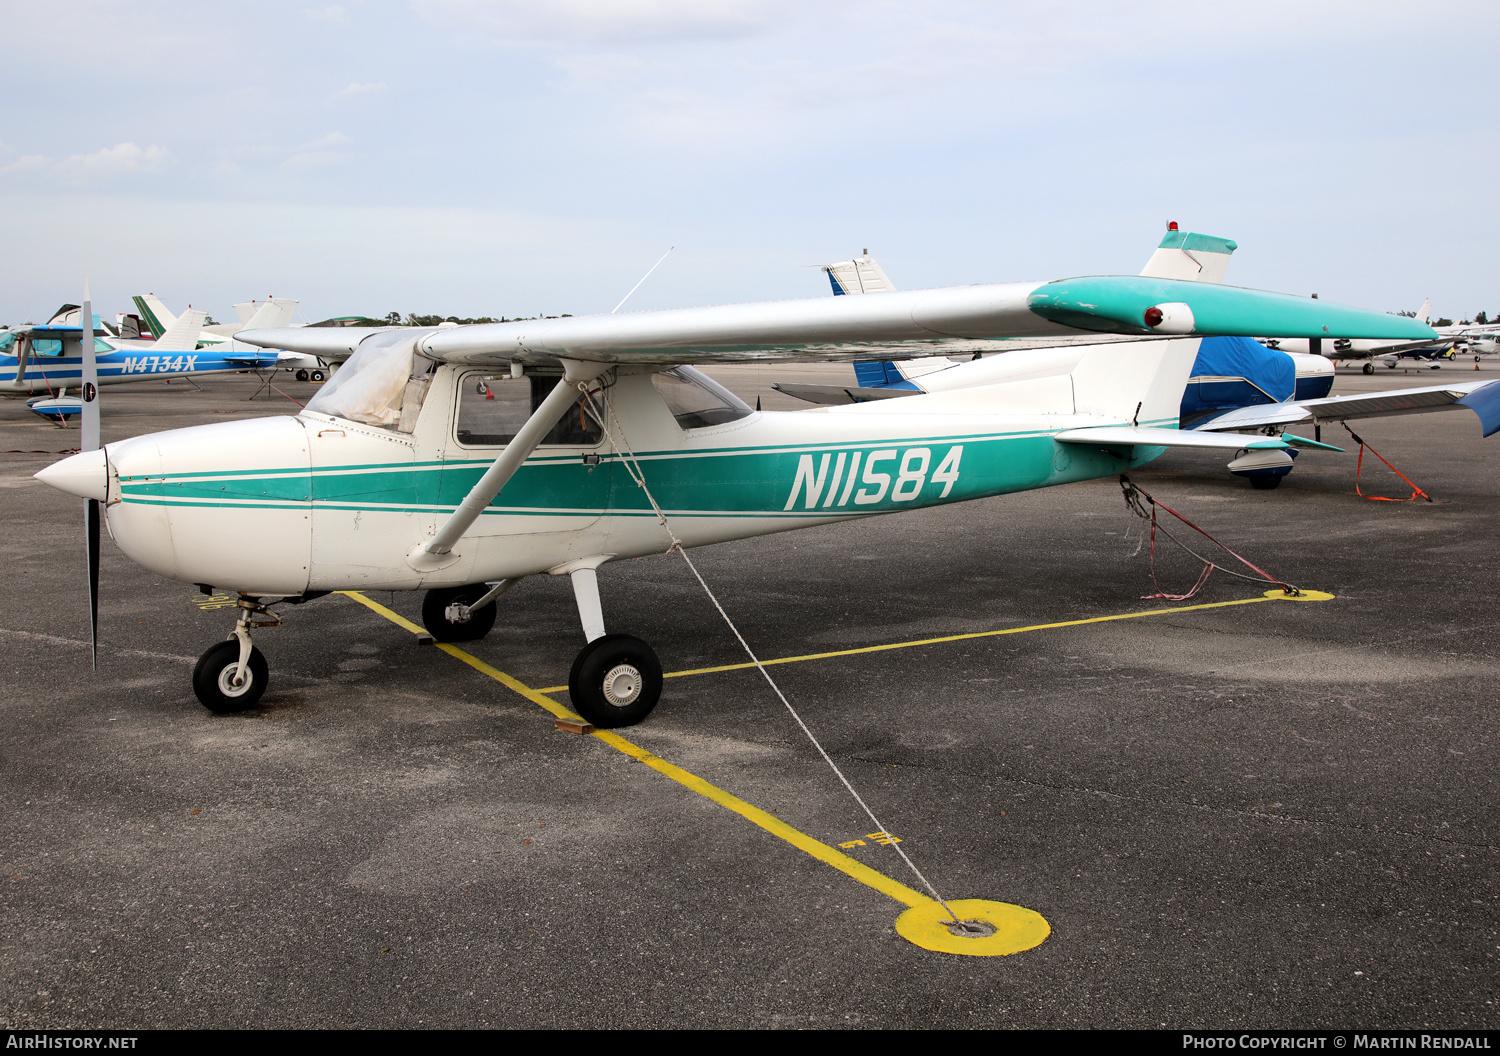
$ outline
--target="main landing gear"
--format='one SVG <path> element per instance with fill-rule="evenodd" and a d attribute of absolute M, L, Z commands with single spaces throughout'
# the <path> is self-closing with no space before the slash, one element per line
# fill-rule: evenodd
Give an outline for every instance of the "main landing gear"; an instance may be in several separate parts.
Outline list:
<path fill-rule="evenodd" d="M 625 634 L 606 634 L 597 584 L 596 567 L 608 560 L 608 555 L 566 563 L 548 571 L 554 575 L 570 575 L 582 626 L 588 643 L 575 658 L 569 677 L 569 691 L 573 709 L 598 728 L 617 728 L 636 724 L 645 719 L 659 701 L 664 678 L 658 657 L 646 642 Z"/>
<path fill-rule="evenodd" d="M 314 370 L 310 372 L 305 369 L 298 369 L 294 375 L 295 379 L 300 382 L 306 382 L 310 380 L 314 382 L 321 382 L 325 380 L 325 373 L 321 370 Z"/>
<path fill-rule="evenodd" d="M 263 654 L 252 645 L 250 628 L 278 626 L 282 621 L 264 603 L 242 595 L 238 603 L 240 614 L 233 634 L 225 641 L 216 644 L 204 652 L 198 661 L 193 674 L 194 691 L 200 702 L 211 711 L 222 714 L 238 712 L 253 707 L 263 695 L 268 683 L 268 664 Z"/>
<path fill-rule="evenodd" d="M 422 605 L 423 624 L 436 641 L 447 642 L 476 641 L 486 636 L 493 627 L 497 615 L 493 600 L 513 584 L 515 580 L 502 580 L 492 584 L 482 583 L 453 588 L 433 588 L 425 594 Z"/>
<path fill-rule="evenodd" d="M 606 634 L 595 569 L 609 557 L 595 557 L 566 563 L 548 571 L 553 575 L 570 575 L 581 622 L 588 643 L 577 655 L 570 671 L 569 688 L 573 708 L 597 728 L 615 728 L 633 725 L 645 719 L 659 701 L 664 678 L 658 657 L 646 642 L 626 634 Z M 423 624 L 436 640 L 444 642 L 476 641 L 486 636 L 496 621 L 494 599 L 514 583 L 514 579 L 449 588 L 435 588 L 427 591 L 422 604 Z"/>

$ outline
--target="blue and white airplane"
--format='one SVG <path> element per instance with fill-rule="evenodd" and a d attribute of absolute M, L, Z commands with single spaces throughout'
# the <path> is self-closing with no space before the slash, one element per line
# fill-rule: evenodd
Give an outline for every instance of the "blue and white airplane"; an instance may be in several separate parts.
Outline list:
<path fill-rule="evenodd" d="M 81 398 L 66 391 L 81 389 L 83 374 L 81 308 L 65 303 L 45 325 L 28 325 L 0 331 L 0 397 L 25 398 L 30 409 L 54 421 L 63 421 L 80 412 Z M 110 335 L 93 312 L 94 349 L 98 365 L 98 383 L 104 385 L 272 368 L 279 362 L 277 353 L 251 347 L 200 350 L 197 346 L 206 313 L 188 309 L 154 341 L 123 339 Z"/>
<path fill-rule="evenodd" d="M 1476 382 L 1330 398 L 1337 355 L 1285 350 L 1285 346 L 1299 340 L 1301 349 L 1311 346 L 1309 338 L 1264 342 L 1245 337 L 1202 338 L 1179 409 L 1179 428 L 1207 432 L 1282 433 L 1289 425 L 1308 424 L 1320 433 L 1322 423 L 1466 407 L 1478 413 L 1486 437 L 1500 430 L 1500 382 Z M 1010 351 L 1004 341 L 976 345 L 969 361 L 940 356 L 921 360 L 856 362 L 854 386 L 778 384 L 774 388 L 809 402 L 832 405 L 863 402 L 1006 383 L 1068 372 L 1087 346 L 1077 346 L 1070 350 Z M 1236 242 L 1182 230 L 1174 223 L 1141 273 L 1143 277 L 1221 284 Z M 1291 470 L 1300 447 L 1343 449 L 1287 434 L 1291 448 L 1242 450 L 1227 468 L 1259 489 L 1276 488 Z M 862 256 L 823 267 L 835 296 L 894 292 L 895 287 L 866 250 Z M 1401 342 L 1379 342 L 1389 350 Z M 1417 319 L 1426 322 L 1427 304 Z"/>

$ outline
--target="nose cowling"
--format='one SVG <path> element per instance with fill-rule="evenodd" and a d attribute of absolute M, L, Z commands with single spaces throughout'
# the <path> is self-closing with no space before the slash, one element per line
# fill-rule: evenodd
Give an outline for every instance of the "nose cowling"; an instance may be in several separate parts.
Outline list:
<path fill-rule="evenodd" d="M 76 454 L 55 463 L 34 474 L 34 478 L 61 491 L 82 498 L 105 501 L 108 493 L 108 466 L 105 450 L 100 449 Z"/>
<path fill-rule="evenodd" d="M 306 591 L 311 545 L 311 483 L 307 436 L 301 422 L 291 417 L 268 417 L 212 424 L 140 436 L 110 444 L 109 456 L 114 492 L 106 512 L 111 536 L 125 554 L 144 567 L 173 580 L 254 594 L 293 595 Z"/>

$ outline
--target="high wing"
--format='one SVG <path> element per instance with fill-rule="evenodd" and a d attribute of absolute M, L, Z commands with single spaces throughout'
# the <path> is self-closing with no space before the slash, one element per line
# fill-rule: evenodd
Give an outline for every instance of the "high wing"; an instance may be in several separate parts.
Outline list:
<path fill-rule="evenodd" d="M 1099 343 L 1099 334 L 1142 336 L 1348 336 L 1432 341 L 1436 335 L 1424 322 L 1294 296 L 1187 281 L 1131 276 L 1101 276 L 1042 283 L 991 284 L 876 294 L 450 327 L 416 337 L 416 351 L 435 360 L 462 365 L 496 365 L 560 360 L 657 365 L 767 360 L 826 361 L 905 358 L 958 351 L 965 341 L 1044 339 L 1044 343 Z M 366 337 L 390 328 L 342 328 L 316 333 L 310 328 L 241 331 L 237 340 L 266 347 L 318 354 L 349 350 Z"/>
<path fill-rule="evenodd" d="M 1486 437 L 1500 430 L 1500 381 L 1474 382 L 1244 407 L 1229 411 L 1195 427 L 1193 431 L 1208 432 L 1237 431 L 1302 424 L 1421 413 L 1463 407 L 1474 411 L 1479 417 Z"/>

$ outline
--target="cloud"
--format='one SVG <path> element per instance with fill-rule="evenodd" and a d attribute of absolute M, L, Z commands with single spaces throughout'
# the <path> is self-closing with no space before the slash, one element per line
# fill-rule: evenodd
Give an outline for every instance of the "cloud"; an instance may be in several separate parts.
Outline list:
<path fill-rule="evenodd" d="M 34 171 L 46 168 L 51 165 L 51 160 L 44 155 L 24 155 L 16 161 L 4 167 L 0 171 L 5 173 Z"/>
<path fill-rule="evenodd" d="M 350 83 L 335 94 L 339 97 L 351 97 L 365 95 L 376 94 L 384 91 L 387 86 L 383 81 L 375 83 Z"/>
<path fill-rule="evenodd" d="M 110 182 L 126 176 L 152 174 L 164 171 L 172 162 L 171 154 L 162 146 L 152 145 L 143 148 L 133 142 L 123 142 L 111 147 L 103 148 L 93 153 L 72 155 L 59 162 L 40 154 L 26 154 L 0 170 L 5 174 L 50 173 L 76 185 L 87 185 Z"/>
<path fill-rule="evenodd" d="M 417 0 L 414 7 L 442 20 L 491 33 L 507 41 L 672 41 L 737 38 L 760 34 L 778 25 L 777 11 L 790 6 L 785 0 Z"/>
<path fill-rule="evenodd" d="M 73 178 L 81 182 L 94 182 L 124 175 L 160 172 L 168 163 L 171 157 L 164 148 L 154 145 L 142 148 L 133 142 L 123 142 L 113 147 L 104 148 L 92 154 L 70 156 L 62 164 Z"/>

